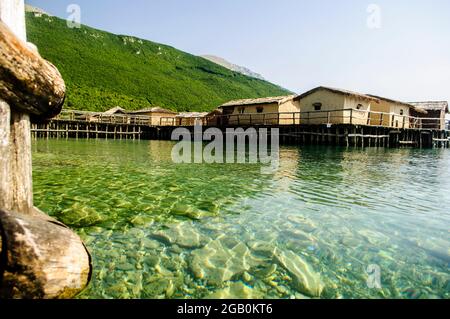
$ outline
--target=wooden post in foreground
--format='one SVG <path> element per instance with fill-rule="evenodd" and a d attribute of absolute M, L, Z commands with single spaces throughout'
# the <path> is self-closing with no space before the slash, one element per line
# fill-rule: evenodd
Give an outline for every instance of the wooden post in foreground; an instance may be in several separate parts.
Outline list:
<path fill-rule="evenodd" d="M 90 255 L 79 237 L 65 226 L 33 207 L 30 116 L 42 118 L 50 118 L 60 113 L 65 95 L 65 84 L 59 72 L 53 65 L 41 58 L 37 52 L 29 48 L 26 42 L 24 0 L 0 0 L 0 225 L 0 298 L 70 298 L 82 291 L 88 284 L 92 268 Z"/>

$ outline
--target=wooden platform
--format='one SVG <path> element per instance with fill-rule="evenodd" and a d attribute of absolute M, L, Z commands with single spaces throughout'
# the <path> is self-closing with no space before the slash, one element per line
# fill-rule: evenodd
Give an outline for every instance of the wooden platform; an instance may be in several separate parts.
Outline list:
<path fill-rule="evenodd" d="M 278 124 L 274 123 L 269 125 L 260 125 L 256 124 L 235 126 L 230 125 L 224 126 L 205 125 L 201 127 L 203 131 L 211 127 L 217 127 L 225 132 L 227 128 L 255 128 L 258 132 L 262 129 L 270 130 L 275 128 L 279 130 L 279 139 L 282 144 L 306 144 L 352 146 L 361 147 L 417 147 L 421 148 L 432 147 L 449 147 L 449 131 L 418 128 L 396 128 L 380 126 L 366 125 L 342 124 L 333 125 L 329 124 L 318 125 L 312 124 Z M 69 119 L 55 119 L 47 123 L 33 124 L 31 130 L 34 138 L 46 138 L 67 139 L 71 138 L 100 139 L 153 139 L 170 140 L 173 130 L 180 127 L 188 128 L 192 133 L 195 126 L 184 126 L 150 125 L 151 121 L 143 119 L 135 120 L 121 117 L 110 119 L 105 122 L 97 122 Z"/>
<path fill-rule="evenodd" d="M 48 123 L 42 124 L 32 124 L 31 130 L 33 138 L 57 138 L 55 139 L 82 138 L 89 139 L 93 138 L 98 139 L 98 138 L 109 139 L 140 139 L 143 133 L 144 127 L 148 128 L 148 125 L 127 124 L 117 123 L 113 124 L 99 123 L 95 123 L 83 121 L 52 120 Z"/>

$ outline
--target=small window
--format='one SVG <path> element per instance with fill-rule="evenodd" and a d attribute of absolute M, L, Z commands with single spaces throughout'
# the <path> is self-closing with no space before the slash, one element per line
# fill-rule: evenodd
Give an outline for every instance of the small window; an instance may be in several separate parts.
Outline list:
<path fill-rule="evenodd" d="M 263 113 L 263 109 L 264 111 L 263 107 L 257 107 L 256 109 L 257 113 Z"/>
<path fill-rule="evenodd" d="M 363 107 L 363 105 L 362 104 L 358 104 L 357 106 L 357 110 L 361 110 Z"/>
<path fill-rule="evenodd" d="M 315 103 L 313 104 L 315 111 L 320 111 L 322 108 L 322 103 Z"/>
<path fill-rule="evenodd" d="M 404 110 L 402 108 L 400 111 L 400 115 L 404 116 L 402 115 L 404 115 Z"/>
<path fill-rule="evenodd" d="M 240 107 L 238 110 L 239 115 L 240 114 L 244 114 L 245 110 L 245 108 L 244 107 Z"/>

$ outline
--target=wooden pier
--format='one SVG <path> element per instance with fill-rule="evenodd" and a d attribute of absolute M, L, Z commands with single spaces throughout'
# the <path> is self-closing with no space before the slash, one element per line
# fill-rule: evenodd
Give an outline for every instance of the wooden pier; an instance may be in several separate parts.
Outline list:
<path fill-rule="evenodd" d="M 352 147 L 384 147 L 397 148 L 404 147 L 427 148 L 437 147 L 442 148 L 447 148 L 450 146 L 449 131 L 441 131 L 425 129 L 395 129 L 384 127 L 376 127 L 347 124 L 331 125 L 301 125 L 259 126 L 253 127 L 259 135 L 261 129 L 267 130 L 268 134 L 271 134 L 271 129 L 276 128 L 279 130 L 278 137 L 281 144 L 298 145 L 328 145 Z M 161 127 L 151 129 L 148 133 L 152 139 L 170 140 L 173 131 L 176 127 Z M 190 130 L 192 137 L 194 134 L 194 127 L 185 127 Z M 224 127 L 221 129 L 225 136 L 227 134 Z M 203 126 L 202 132 L 208 129 L 208 126 Z M 239 126 L 245 129 L 251 128 Z"/>
<path fill-rule="evenodd" d="M 141 139 L 143 132 L 143 126 L 127 124 L 117 124 L 95 123 L 76 121 L 60 121 L 56 120 L 45 124 L 32 124 L 32 132 L 33 138 L 46 138 L 67 139 L 71 138 L 80 139 L 127 139 Z"/>
<path fill-rule="evenodd" d="M 449 131 L 439 129 L 441 126 L 440 119 L 428 119 L 424 121 L 420 118 L 405 116 L 399 121 L 391 120 L 395 115 L 371 112 L 365 114 L 367 119 L 361 122 L 362 111 L 349 109 L 341 111 L 275 113 L 229 115 L 195 119 L 194 122 L 202 124 L 203 131 L 214 126 L 225 132 L 227 128 L 255 128 L 259 133 L 259 129 L 279 129 L 279 141 L 284 144 L 317 145 L 335 145 L 351 147 L 415 147 L 420 148 L 441 147 L 446 148 L 450 147 Z M 188 128 L 193 133 L 194 125 L 180 126 L 166 118 L 160 118 L 157 122 L 149 116 L 111 115 L 105 116 L 100 113 L 73 111 L 63 111 L 59 116 L 46 123 L 32 123 L 31 131 L 34 138 L 79 139 L 147 139 L 170 140 L 173 130 L 180 127 Z M 341 112 L 339 116 L 333 113 Z"/>

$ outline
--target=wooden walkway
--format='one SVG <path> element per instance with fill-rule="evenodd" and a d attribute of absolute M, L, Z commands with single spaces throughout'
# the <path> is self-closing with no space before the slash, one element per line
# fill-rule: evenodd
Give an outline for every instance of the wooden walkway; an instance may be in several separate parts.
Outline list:
<path fill-rule="evenodd" d="M 144 131 L 143 127 L 149 127 L 148 125 L 126 124 L 118 124 L 96 123 L 81 121 L 70 121 L 52 120 L 51 122 L 43 124 L 32 124 L 31 130 L 33 138 L 43 138 L 50 139 L 48 138 L 64 139 L 73 138 L 96 139 L 100 138 L 109 139 L 141 139 Z"/>
<path fill-rule="evenodd" d="M 441 125 L 440 119 L 427 119 L 389 114 L 362 111 L 349 109 L 349 110 L 290 113 L 274 113 L 227 115 L 205 118 L 191 119 L 191 125 L 178 126 L 175 118 L 154 118 L 147 116 L 113 115 L 75 111 L 64 111 L 56 118 L 47 123 L 33 123 L 31 130 L 34 138 L 46 138 L 67 139 L 71 138 L 98 139 L 157 139 L 170 140 L 173 130 L 179 127 L 184 127 L 193 131 L 194 123 L 202 124 L 203 131 L 214 126 L 225 132 L 226 128 L 255 128 L 258 132 L 263 129 L 279 128 L 279 142 L 289 144 L 319 144 L 366 147 L 449 147 L 449 131 L 440 129 Z"/>

